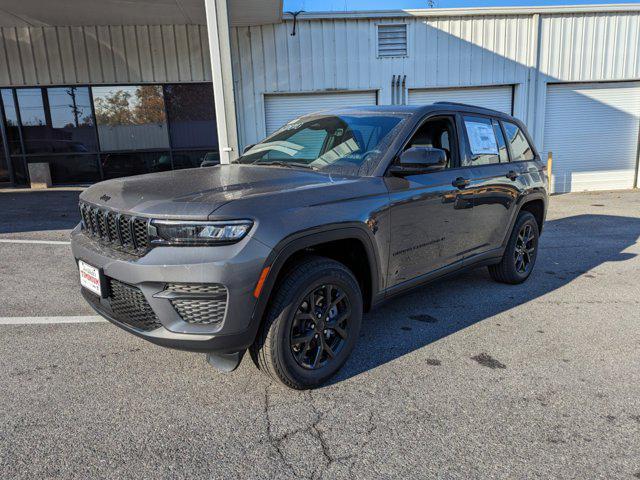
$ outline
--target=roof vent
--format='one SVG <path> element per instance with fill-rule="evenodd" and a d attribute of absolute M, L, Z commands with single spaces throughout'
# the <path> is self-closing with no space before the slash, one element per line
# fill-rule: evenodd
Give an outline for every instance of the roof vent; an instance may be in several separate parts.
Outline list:
<path fill-rule="evenodd" d="M 378 32 L 378 47 L 377 52 L 379 58 L 398 57 L 407 57 L 407 24 L 402 23 L 400 24 L 377 24 Z"/>

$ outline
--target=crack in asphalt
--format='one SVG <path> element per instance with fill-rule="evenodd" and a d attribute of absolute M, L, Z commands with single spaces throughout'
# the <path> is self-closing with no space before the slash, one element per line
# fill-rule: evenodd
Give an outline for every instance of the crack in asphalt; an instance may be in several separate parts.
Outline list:
<path fill-rule="evenodd" d="M 371 441 L 371 436 L 377 428 L 377 426 L 373 420 L 374 416 L 374 411 L 369 411 L 368 426 L 366 433 L 365 442 L 359 447 L 359 451 L 362 452 L 366 449 Z M 349 478 L 353 478 L 353 470 L 355 467 L 358 455 L 355 455 L 349 467 L 348 473 Z"/>
<path fill-rule="evenodd" d="M 364 451 L 371 440 L 371 434 L 376 430 L 377 426 L 374 422 L 374 414 L 370 410 L 367 422 L 368 426 L 365 433 L 365 441 L 358 447 L 358 453 L 354 453 L 337 456 L 333 454 L 330 444 L 320 424 L 325 419 L 325 415 L 316 405 L 311 391 L 307 392 L 308 404 L 313 412 L 314 418 L 311 424 L 300 427 L 280 435 L 274 434 L 274 422 L 272 418 L 272 405 L 269 388 L 274 384 L 270 383 L 265 386 L 264 393 L 264 411 L 266 426 L 267 441 L 276 453 L 280 460 L 295 478 L 306 478 L 313 480 L 321 478 L 323 473 L 333 465 L 340 462 L 351 461 L 348 467 L 350 476 L 354 467 L 359 454 Z M 322 456 L 323 462 L 314 469 L 310 476 L 304 476 L 296 467 L 295 462 L 291 461 L 286 451 L 282 447 L 284 441 L 297 434 L 308 434 L 318 442 Z"/>
<path fill-rule="evenodd" d="M 293 466 L 287 459 L 281 448 L 282 442 L 291 435 L 296 433 L 301 429 L 291 432 L 289 432 L 280 437 L 274 436 L 272 429 L 272 424 L 270 416 L 270 411 L 269 388 L 272 384 L 270 383 L 265 386 L 264 393 L 264 411 L 266 423 L 266 430 L 268 442 L 276 452 L 278 456 L 294 477 L 297 475 Z"/>
<path fill-rule="evenodd" d="M 318 426 L 324 417 L 323 413 L 319 411 L 314 402 L 312 392 L 308 391 L 309 403 L 316 417 L 311 425 L 311 429 L 308 431 L 313 431 L 321 446 L 322 450 L 323 456 L 327 463 L 324 468 L 327 469 L 335 463 L 350 459 L 355 456 L 352 454 L 342 456 L 334 457 L 331 453 L 328 442 L 326 440 L 321 430 Z M 319 468 L 313 473 L 312 478 L 321 478 L 321 473 L 318 477 L 317 475 Z"/>

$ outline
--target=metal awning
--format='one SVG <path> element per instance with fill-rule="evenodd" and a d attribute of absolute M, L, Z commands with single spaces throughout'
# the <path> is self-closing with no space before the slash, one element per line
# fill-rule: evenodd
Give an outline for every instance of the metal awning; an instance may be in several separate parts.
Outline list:
<path fill-rule="evenodd" d="M 204 0 L 3 0 L 0 5 L 0 27 L 27 26 L 65 26 L 88 25 L 139 25 L 206 24 Z M 281 22 L 282 16 L 282 0 L 230 0 L 229 5 L 230 25 L 239 26 L 268 24 Z"/>

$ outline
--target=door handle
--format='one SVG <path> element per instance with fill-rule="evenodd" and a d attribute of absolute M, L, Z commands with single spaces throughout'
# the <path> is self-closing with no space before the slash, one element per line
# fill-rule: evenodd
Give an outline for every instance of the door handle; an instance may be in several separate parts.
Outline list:
<path fill-rule="evenodd" d="M 457 177 L 456 179 L 452 181 L 452 185 L 457 188 L 459 189 L 463 189 L 470 184 L 470 180 L 462 177 Z"/>
<path fill-rule="evenodd" d="M 519 174 L 516 171 L 512 170 L 506 174 L 506 177 L 513 181 L 514 181 L 518 178 Z"/>

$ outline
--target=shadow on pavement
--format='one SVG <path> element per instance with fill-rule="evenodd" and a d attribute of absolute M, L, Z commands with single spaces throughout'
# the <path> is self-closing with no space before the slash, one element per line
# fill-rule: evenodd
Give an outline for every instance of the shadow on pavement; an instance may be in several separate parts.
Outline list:
<path fill-rule="evenodd" d="M 640 218 L 604 215 L 579 215 L 546 222 L 541 239 L 539 257 L 533 274 L 527 282 L 516 286 L 500 284 L 492 281 L 485 267 L 425 286 L 390 301 L 364 318 L 360 337 L 356 348 L 347 364 L 330 383 L 335 383 L 375 368 L 493 316 L 539 298 L 571 282 L 578 277 L 607 262 L 622 262 L 637 256 L 623 251 L 636 243 L 640 235 Z"/>
<path fill-rule="evenodd" d="M 74 228 L 80 220 L 78 209 L 79 190 L 26 190 L 20 191 L 0 192 L 0 234 L 7 233 L 33 232 L 57 230 L 68 230 Z"/>

